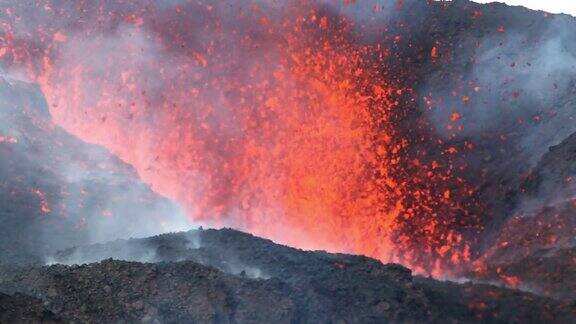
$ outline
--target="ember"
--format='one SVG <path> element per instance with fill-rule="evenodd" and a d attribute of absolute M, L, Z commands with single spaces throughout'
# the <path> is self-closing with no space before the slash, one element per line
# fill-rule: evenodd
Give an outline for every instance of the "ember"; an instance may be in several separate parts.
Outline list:
<path fill-rule="evenodd" d="M 18 143 L 18 140 L 16 138 L 12 137 L 6 137 L 0 136 L 0 143 L 7 143 L 14 144 Z"/>
<path fill-rule="evenodd" d="M 46 193 L 38 189 L 37 189 L 33 191 L 35 192 L 34 193 L 40 200 L 40 211 L 45 214 L 50 213 L 51 211 L 49 204 L 46 197 Z"/>

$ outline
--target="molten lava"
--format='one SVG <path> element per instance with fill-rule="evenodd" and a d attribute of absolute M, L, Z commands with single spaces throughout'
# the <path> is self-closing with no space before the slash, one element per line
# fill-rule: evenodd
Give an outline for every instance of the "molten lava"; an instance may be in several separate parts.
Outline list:
<path fill-rule="evenodd" d="M 290 7 L 252 2 L 179 1 L 173 7 L 157 1 L 80 1 L 46 0 L 32 9 L 20 4 L 2 11 L 1 57 L 4 65 L 26 73 L 42 86 L 55 122 L 84 140 L 104 146 L 131 165 L 154 190 L 181 203 L 193 219 L 239 228 L 295 246 L 365 254 L 386 261 L 397 261 L 428 272 L 441 271 L 469 260 L 472 243 L 463 232 L 479 225 L 464 201 L 472 192 L 454 173 L 449 156 L 458 152 L 456 148 L 431 160 L 421 159 L 412 150 L 413 139 L 400 126 L 399 117 L 406 113 L 399 98 L 416 95 L 387 74 L 387 58 L 391 50 L 383 44 L 365 44 L 354 28 L 354 22 L 325 5 L 307 1 Z M 35 11 L 35 20 L 26 20 L 26 9 Z"/>

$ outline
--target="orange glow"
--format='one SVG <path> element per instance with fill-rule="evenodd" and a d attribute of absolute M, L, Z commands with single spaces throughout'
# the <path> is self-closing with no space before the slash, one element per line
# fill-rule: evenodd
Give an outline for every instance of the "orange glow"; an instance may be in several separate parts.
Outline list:
<path fill-rule="evenodd" d="M 451 121 L 458 121 L 461 117 L 459 113 L 455 112 L 456 113 L 453 113 L 451 117 Z"/>
<path fill-rule="evenodd" d="M 437 47 L 433 47 L 431 51 L 431 57 L 433 58 L 437 58 L 438 56 L 438 51 Z"/>
<path fill-rule="evenodd" d="M 402 113 L 400 96 L 411 96 L 413 92 L 387 76 L 387 60 L 391 50 L 380 44 L 361 44 L 348 19 L 319 11 L 309 2 L 283 9 L 281 14 L 269 15 L 256 2 L 245 11 L 238 12 L 234 23 L 227 23 L 220 6 L 194 1 L 163 10 L 153 3 L 113 16 L 108 8 L 98 8 L 100 24 L 123 22 L 112 34 L 90 29 L 77 34 L 43 29 L 41 35 L 46 48 L 38 64 L 24 63 L 45 94 L 55 122 L 84 140 L 104 146 L 136 169 L 142 179 L 156 191 L 182 204 L 192 219 L 222 226 L 232 226 L 297 247 L 357 253 L 412 266 L 418 271 L 439 274 L 449 268 L 470 260 L 470 246 L 456 225 L 475 219 L 461 199 L 471 191 L 463 180 L 453 175 L 449 157 L 428 161 L 414 159 L 409 153 L 413 141 L 397 125 L 395 117 Z M 11 41 L 12 65 L 26 61 L 26 47 Z M 194 24 L 192 12 L 206 19 L 202 25 Z M 459 149 L 452 147 L 442 153 L 456 154 Z M 389 35 L 396 43 L 401 41 L 400 36 Z M 438 56 L 435 46 L 431 56 Z"/>
<path fill-rule="evenodd" d="M 500 277 L 505 284 L 513 288 L 518 288 L 521 283 L 521 279 L 515 276 L 509 276 L 501 275 Z"/>

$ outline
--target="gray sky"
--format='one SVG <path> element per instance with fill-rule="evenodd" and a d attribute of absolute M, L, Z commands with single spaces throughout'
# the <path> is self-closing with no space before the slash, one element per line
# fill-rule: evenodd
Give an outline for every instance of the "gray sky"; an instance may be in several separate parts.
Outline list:
<path fill-rule="evenodd" d="M 532 9 L 541 10 L 553 13 L 563 13 L 570 14 L 576 17 L 576 0 L 500 0 L 496 1 L 492 0 L 472 0 L 479 3 L 502 2 L 512 5 L 520 5 Z"/>

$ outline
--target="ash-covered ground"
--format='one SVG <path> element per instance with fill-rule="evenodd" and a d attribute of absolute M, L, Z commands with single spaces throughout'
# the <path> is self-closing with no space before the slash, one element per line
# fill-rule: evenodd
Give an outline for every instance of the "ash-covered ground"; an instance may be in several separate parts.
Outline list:
<path fill-rule="evenodd" d="M 433 133 L 447 148 L 473 142 L 474 149 L 458 157 L 467 168 L 460 174 L 476 187 L 486 226 L 479 235 L 473 261 L 451 277 L 451 282 L 413 275 L 408 268 L 360 256 L 301 251 L 231 229 L 183 231 L 191 226 L 175 204 L 158 195 L 138 179 L 136 171 L 103 148 L 83 142 L 52 123 L 44 97 L 36 86 L 5 77 L 0 84 L 0 322 L 5 323 L 133 323 L 271 323 L 474 323 L 478 322 L 523 323 L 570 323 L 576 321 L 576 215 L 575 210 L 576 180 L 576 38 L 576 19 L 497 4 L 480 5 L 465 1 L 442 2 L 402 1 L 403 11 L 391 21 L 389 32 L 403 36 L 391 58 L 399 70 L 388 72 L 421 93 L 423 100 L 404 103 L 411 111 L 401 123 L 418 135 Z M 426 150 L 427 141 L 414 149 Z M 152 237 L 157 233 L 182 231 Z"/>

